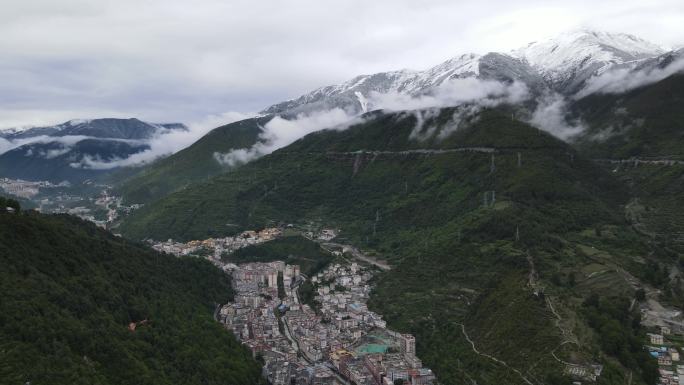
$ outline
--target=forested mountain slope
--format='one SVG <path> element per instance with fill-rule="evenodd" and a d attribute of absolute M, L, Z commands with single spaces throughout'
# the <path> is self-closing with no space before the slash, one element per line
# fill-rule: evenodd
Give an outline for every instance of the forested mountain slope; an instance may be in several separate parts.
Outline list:
<path fill-rule="evenodd" d="M 204 183 L 179 191 L 138 211 L 123 225 L 123 233 L 134 238 L 199 238 L 277 223 L 310 223 L 341 228 L 343 236 L 352 243 L 389 259 L 394 268 L 379 278 L 370 305 L 387 318 L 391 327 L 417 334 L 418 354 L 446 385 L 473 381 L 488 384 L 566 384 L 569 379 L 562 374 L 567 363 L 587 366 L 599 363 L 606 367 L 600 383 L 615 384 L 626 382 L 629 370 L 634 373 L 633 383 L 654 382 L 655 366 L 638 344 L 644 331 L 633 308 L 628 307 L 636 289 L 628 278 L 646 279 L 653 263 L 658 269 L 662 250 L 650 244 L 624 220 L 624 207 L 630 200 L 624 184 L 563 142 L 542 131 L 515 120 L 506 109 L 471 114 L 461 107 L 432 111 L 366 114 L 363 122 L 342 131 L 331 130 L 314 133 L 267 156 Z M 601 336 L 608 330 L 619 337 L 613 345 L 604 344 Z M 587 298 L 597 290 L 602 298 L 587 302 Z"/>
<path fill-rule="evenodd" d="M 625 93 L 613 94 L 592 94 L 574 103 L 573 110 L 575 115 L 585 121 L 588 127 L 576 141 L 577 147 L 589 156 L 596 158 L 625 159 L 634 157 L 647 159 L 673 159 L 684 160 L 684 96 L 684 74 L 679 73 L 671 76 L 656 83 L 640 87 Z"/>
<path fill-rule="evenodd" d="M 226 153 L 235 149 L 248 148 L 256 143 L 261 132 L 260 126 L 266 123 L 270 118 L 252 118 L 219 127 L 214 129 L 190 146 L 168 157 L 146 166 L 132 176 L 123 181 L 117 189 L 127 203 L 147 203 L 160 198 L 172 192 L 230 169 L 230 167 L 223 165 L 214 157 L 214 153 Z"/>
<path fill-rule="evenodd" d="M 258 384 L 262 383 L 259 365 L 231 334 L 214 321 L 212 314 L 217 303 L 225 303 L 233 296 L 227 276 L 207 262 L 196 259 L 184 259 L 158 254 L 147 248 L 114 236 L 90 224 L 69 216 L 47 216 L 30 213 L 13 214 L 0 213 L 0 380 L 2 384 Z M 138 323 L 132 331 L 130 323 Z"/>
<path fill-rule="evenodd" d="M 573 113 L 587 123 L 588 129 L 572 144 L 586 156 L 593 158 L 627 186 L 630 200 L 625 213 L 637 230 L 667 246 L 670 254 L 681 255 L 684 251 L 684 214 L 681 209 L 684 203 L 684 74 L 679 73 L 668 77 L 658 82 L 620 94 L 593 94 L 576 102 L 573 107 Z"/>

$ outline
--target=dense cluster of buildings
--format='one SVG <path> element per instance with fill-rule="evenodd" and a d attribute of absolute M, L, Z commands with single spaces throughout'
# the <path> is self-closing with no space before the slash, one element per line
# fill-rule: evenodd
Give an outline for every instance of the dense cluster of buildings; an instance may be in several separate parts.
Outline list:
<path fill-rule="evenodd" d="M 252 352 L 254 356 L 263 359 L 264 365 L 263 369 L 264 375 L 272 384 L 290 384 L 293 377 L 299 379 L 297 383 L 306 384 L 321 383 L 313 381 L 314 378 L 332 378 L 332 372 L 325 366 L 309 367 L 308 363 L 300 361 L 297 348 L 286 335 L 280 317 L 287 307 L 296 309 L 300 306 L 294 293 L 300 276 L 299 266 L 287 265 L 281 261 L 266 263 L 249 263 L 234 267 L 231 273 L 235 295 L 234 302 L 223 306 L 219 312 L 219 318 Z"/>
<path fill-rule="evenodd" d="M 684 363 L 680 363 L 680 351 L 677 346 L 670 341 L 672 333 L 672 329 L 668 326 L 660 326 L 660 333 L 648 333 L 649 343 L 646 347 L 651 355 L 658 360 L 659 384 L 666 385 L 684 385 Z"/>
<path fill-rule="evenodd" d="M 681 338 L 684 333 L 684 316 L 681 310 L 676 308 L 662 306 L 654 301 L 646 301 L 641 304 L 641 324 L 653 332 L 648 334 L 648 340 L 645 347 L 648 351 L 658 362 L 659 380 L 658 384 L 673 385 L 684 385 L 684 362 L 681 362 L 682 345 Z M 659 306 L 653 306 L 652 302 L 654 302 Z"/>
<path fill-rule="evenodd" d="M 170 239 L 165 242 L 152 243 L 152 248 L 158 251 L 169 253 L 179 256 L 192 254 L 204 249 L 209 252 L 208 258 L 215 262 L 219 261 L 224 252 L 228 254 L 236 250 L 246 246 L 258 244 L 272 240 L 280 236 L 283 232 L 278 228 L 267 228 L 260 231 L 245 231 L 237 235 L 221 238 L 210 238 L 203 240 L 193 240 L 185 243 L 181 242 L 176 242 Z"/>
<path fill-rule="evenodd" d="M 390 385 L 401 382 L 416 385 L 432 384 L 435 380 L 433 372 L 423 366 L 415 354 L 415 340 L 413 336 L 388 330 L 381 316 L 369 310 L 366 305 L 370 292 L 371 272 L 355 263 L 345 265 L 333 264 L 310 279 L 316 292 L 316 310 L 300 302 L 297 288 L 304 278 L 299 273 L 298 267 L 280 262 L 266 263 L 250 263 L 232 267 L 233 286 L 237 294 L 233 303 L 223 306 L 219 313 L 220 320 L 258 357 L 264 360 L 264 375 L 273 385 L 298 384 L 331 384 Z"/>

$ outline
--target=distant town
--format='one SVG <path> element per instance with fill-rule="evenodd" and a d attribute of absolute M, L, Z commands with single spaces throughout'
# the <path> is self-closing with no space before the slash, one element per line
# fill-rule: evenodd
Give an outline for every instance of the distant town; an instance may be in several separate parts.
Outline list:
<path fill-rule="evenodd" d="M 0 190 L 11 196 L 29 201 L 31 205 L 26 206 L 42 212 L 55 214 L 66 213 L 94 223 L 99 227 L 114 230 L 120 219 L 133 211 L 143 207 L 139 204 L 124 205 L 121 198 L 111 194 L 111 186 L 90 181 L 86 181 L 79 185 L 75 186 L 66 181 L 56 184 L 46 181 L 29 181 L 7 178 L 0 178 Z"/>

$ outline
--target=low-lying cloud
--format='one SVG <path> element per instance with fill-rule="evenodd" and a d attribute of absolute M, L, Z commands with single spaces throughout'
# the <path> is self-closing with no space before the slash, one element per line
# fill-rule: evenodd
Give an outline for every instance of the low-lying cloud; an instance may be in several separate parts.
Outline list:
<path fill-rule="evenodd" d="M 135 146 L 145 146 L 145 149 L 125 157 L 104 158 L 91 155 L 75 156 L 78 160 L 70 163 L 70 167 L 87 169 L 104 170 L 129 166 L 140 166 L 151 162 L 161 157 L 167 156 L 187 147 L 209 132 L 213 128 L 250 117 L 254 115 L 235 112 L 227 112 L 222 114 L 210 115 L 201 120 L 189 123 L 187 130 L 173 129 L 167 129 L 160 126 L 156 134 L 149 139 L 141 140 L 132 140 L 113 138 L 102 138 L 79 135 L 57 136 L 43 135 L 25 138 L 15 139 L 0 138 L 0 155 L 15 149 L 34 144 L 54 144 L 54 148 L 39 150 L 28 148 L 24 155 L 48 159 L 52 159 L 69 153 L 77 143 L 88 139 L 100 141 L 104 140 L 128 143 Z"/>
<path fill-rule="evenodd" d="M 664 68 L 657 67 L 639 70 L 635 70 L 632 68 L 621 68 L 609 71 L 591 78 L 587 81 L 587 85 L 575 96 L 576 100 L 582 98 L 594 93 L 611 94 L 621 93 L 647 85 L 658 82 L 676 73 L 684 71 L 684 56 L 675 60 Z"/>
<path fill-rule="evenodd" d="M 512 83 L 504 83 L 492 80 L 484 80 L 472 77 L 449 80 L 434 88 L 429 93 L 420 95 L 409 95 L 396 92 L 384 93 L 372 92 L 368 99 L 369 106 L 373 109 L 382 109 L 394 111 L 449 107 L 474 102 L 484 106 L 493 106 L 505 103 L 518 103 L 529 98 L 529 92 L 527 86 L 523 83 L 516 81 Z"/>
<path fill-rule="evenodd" d="M 361 121 L 358 117 L 340 108 L 335 108 L 331 110 L 299 114 L 293 119 L 287 119 L 276 116 L 263 126 L 258 143 L 248 149 L 238 149 L 225 153 L 213 153 L 214 158 L 220 163 L 230 167 L 245 163 L 284 147 L 309 134 L 327 128 L 341 130 L 346 128 L 350 125 Z"/>
<path fill-rule="evenodd" d="M 529 121 L 533 126 L 540 128 L 563 140 L 566 140 L 582 132 L 585 128 L 581 121 L 567 121 L 566 114 L 568 110 L 566 98 L 558 94 L 552 94 L 541 98 Z"/>
<path fill-rule="evenodd" d="M 126 158 L 120 159 L 104 160 L 97 158 L 87 157 L 81 162 L 80 167 L 94 169 L 109 169 L 117 167 L 138 166 L 147 164 L 159 158 L 173 154 L 187 147 L 216 127 L 252 117 L 252 114 L 245 114 L 237 112 L 227 112 L 220 114 L 207 116 L 202 120 L 188 124 L 188 130 L 172 130 L 155 136 L 145 143 L 149 146 L 149 149 L 134 154 Z"/>
<path fill-rule="evenodd" d="M 475 78 L 458 78 L 446 82 L 432 89 L 430 93 L 418 95 L 409 95 L 396 92 L 386 93 L 374 92 L 367 96 L 357 93 L 361 106 L 361 112 L 380 109 L 392 111 L 414 111 L 418 120 L 417 127 L 412 134 L 416 139 L 426 135 L 421 131 L 423 122 L 428 118 L 424 115 L 444 107 L 457 106 L 471 103 L 477 106 L 473 108 L 491 107 L 502 104 L 512 104 L 519 103 L 529 98 L 528 88 L 521 82 L 505 83 L 489 80 L 483 80 Z M 362 122 L 361 116 L 340 108 L 335 108 L 330 110 L 299 114 L 293 120 L 277 116 L 263 126 L 263 131 L 257 144 L 248 149 L 238 149 L 225 153 L 213 153 L 214 157 L 219 163 L 231 167 L 248 162 L 292 143 L 305 135 L 324 129 L 343 130 L 354 124 Z"/>
<path fill-rule="evenodd" d="M 4 138 L 0 138 L 0 155 L 12 150 L 19 148 L 26 145 L 54 143 L 58 144 L 62 151 L 65 149 L 69 149 L 79 142 L 86 139 L 102 139 L 100 138 L 94 138 L 87 136 L 80 135 L 56 136 L 39 135 L 41 136 L 38 136 L 13 140 L 8 140 Z M 56 157 L 55 152 L 44 152 L 47 159 Z M 134 141 L 121 139 L 110 139 L 127 142 L 138 142 Z"/>

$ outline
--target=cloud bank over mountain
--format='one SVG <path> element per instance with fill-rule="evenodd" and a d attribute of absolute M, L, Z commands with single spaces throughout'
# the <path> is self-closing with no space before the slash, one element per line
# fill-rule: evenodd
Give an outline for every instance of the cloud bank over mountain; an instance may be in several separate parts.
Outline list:
<path fill-rule="evenodd" d="M 393 111 L 416 110 L 422 115 L 422 110 L 436 109 L 468 103 L 477 108 L 520 103 L 529 97 L 528 89 L 524 84 L 517 82 L 509 84 L 500 82 L 469 77 L 450 80 L 433 89 L 430 93 L 414 96 L 397 92 L 385 93 L 373 92 L 367 100 L 360 99 L 360 103 L 368 103 L 361 111 L 339 108 L 301 113 L 292 118 L 287 118 L 276 115 L 263 126 L 260 142 L 248 149 L 237 149 L 225 154 L 214 152 L 214 158 L 220 163 L 231 167 L 245 163 L 284 147 L 309 134 L 324 129 L 342 130 L 362 121 L 361 113 L 368 109 L 376 110 L 380 109 Z"/>
<path fill-rule="evenodd" d="M 0 18 L 0 51 L 4 54 L 0 66 L 0 128 L 31 124 L 49 125 L 77 117 L 138 117 L 144 120 L 193 122 L 224 111 L 254 111 L 324 84 L 335 83 L 359 74 L 406 68 L 422 69 L 460 53 L 507 52 L 527 43 L 578 26 L 587 26 L 615 32 L 626 31 L 666 46 L 681 46 L 684 42 L 684 4 L 679 0 L 640 1 L 636 0 L 578 1 L 554 3 L 537 0 L 476 2 L 385 0 L 371 2 L 351 0 L 281 2 L 277 1 L 203 1 L 200 7 L 178 0 L 96 2 L 81 0 L 33 0 L 5 2 Z"/>

